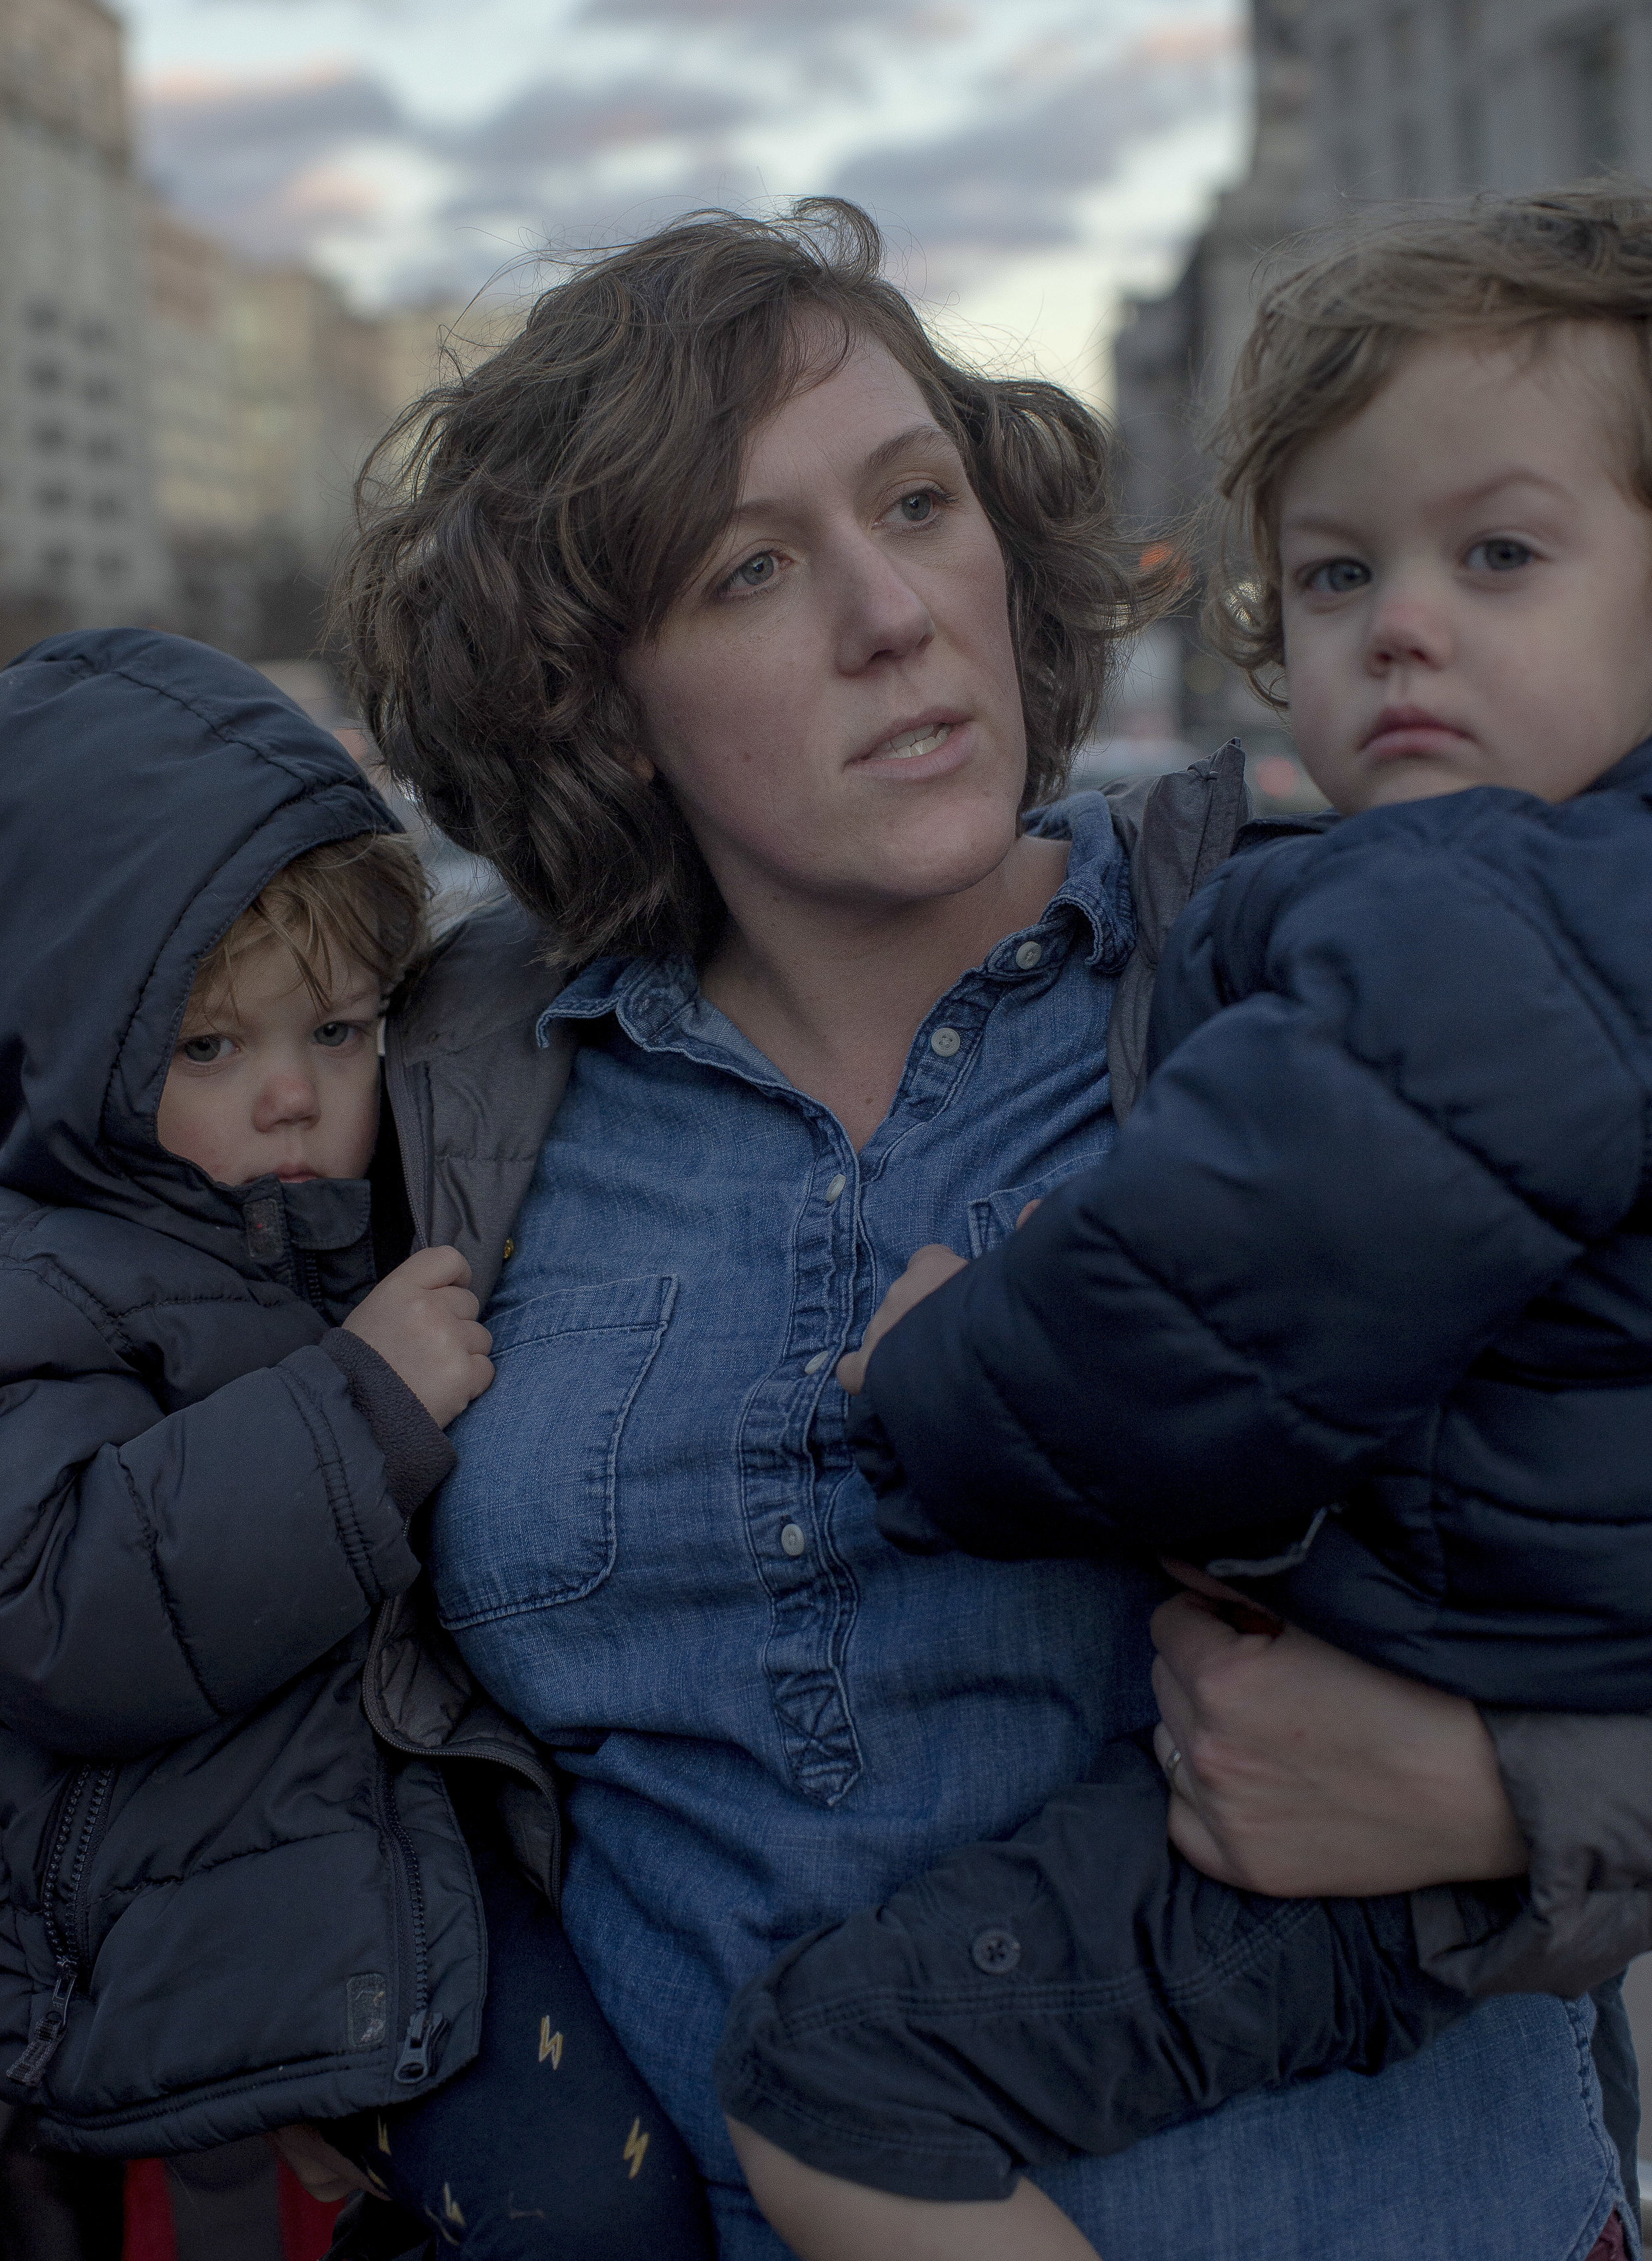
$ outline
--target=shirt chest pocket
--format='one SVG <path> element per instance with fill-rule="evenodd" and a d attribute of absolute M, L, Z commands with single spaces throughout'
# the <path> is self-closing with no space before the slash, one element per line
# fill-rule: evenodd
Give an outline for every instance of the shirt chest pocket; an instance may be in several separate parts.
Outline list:
<path fill-rule="evenodd" d="M 968 1221 L 971 1256 L 977 1259 L 1010 1238 L 1016 1231 L 1021 1212 L 1029 1202 L 1040 1201 L 1104 1158 L 1114 1140 L 1110 1119 L 1106 1133 L 1084 1152 L 1067 1160 L 1063 1166 L 1013 1188 L 1006 1188 L 969 1201 Z"/>
<path fill-rule="evenodd" d="M 450 1431 L 460 1464 L 438 1497 L 431 1523 L 430 1568 L 442 1621 L 452 1630 L 582 1598 L 607 1578 L 615 1560 L 614 1472 L 626 1419 L 669 1323 L 677 1282 L 663 1275 L 546 1292 L 490 1317 L 496 1380 Z"/>

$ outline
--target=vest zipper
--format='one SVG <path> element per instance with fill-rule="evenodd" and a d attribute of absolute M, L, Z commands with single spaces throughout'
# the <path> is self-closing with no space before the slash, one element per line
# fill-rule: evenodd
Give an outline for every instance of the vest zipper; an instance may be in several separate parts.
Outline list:
<path fill-rule="evenodd" d="M 114 1766 L 98 1768 L 89 1762 L 75 1774 L 54 1841 L 44 1878 L 41 1905 L 42 1921 L 58 1973 L 47 2004 L 32 2030 L 23 2051 L 7 2070 L 6 2078 L 26 2088 L 38 2088 L 67 2031 L 69 2002 L 82 1975 L 89 1948 L 79 1892 L 97 1828 L 116 1772 Z M 74 1940 L 64 1935 L 56 1912 L 58 1882 L 83 1803 L 87 1810 L 68 1885 Z"/>
<path fill-rule="evenodd" d="M 413 1081 L 392 1023 L 388 1029 L 384 1067 L 385 1093 L 401 1153 L 405 1189 L 413 1224 L 414 1247 L 420 1250 L 429 1245 L 433 1192 L 425 1122 L 413 1087 Z"/>
<path fill-rule="evenodd" d="M 387 1835 L 401 1870 L 413 1936 L 413 2006 L 393 2077 L 397 2082 L 412 2085 L 427 2078 L 432 2069 L 436 2043 L 446 2021 L 430 2009 L 428 2000 L 427 1945 L 424 1891 L 414 1850 L 400 1814 L 393 1777 L 387 1763 L 382 1771 L 383 1804 Z"/>

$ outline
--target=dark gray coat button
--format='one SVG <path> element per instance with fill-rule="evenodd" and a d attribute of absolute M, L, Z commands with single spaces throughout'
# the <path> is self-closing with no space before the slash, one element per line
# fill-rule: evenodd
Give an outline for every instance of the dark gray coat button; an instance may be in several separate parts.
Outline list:
<path fill-rule="evenodd" d="M 973 1942 L 971 1957 L 977 1968 L 988 1975 L 1002 1975 L 1013 1970 L 1019 1963 L 1022 1951 L 1020 1943 L 1011 1932 L 1002 1927 L 991 1927 L 980 1933 Z"/>

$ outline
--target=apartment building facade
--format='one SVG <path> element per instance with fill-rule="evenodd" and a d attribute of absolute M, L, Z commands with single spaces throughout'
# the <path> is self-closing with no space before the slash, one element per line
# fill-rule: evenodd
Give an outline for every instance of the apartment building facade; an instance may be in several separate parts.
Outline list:
<path fill-rule="evenodd" d="M 9 223 L 0 233 L 0 635 L 11 648 L 61 624 L 158 616 L 170 599 L 170 571 L 154 505 L 143 376 L 146 309 L 138 194 L 133 175 L 119 22 L 99 0 L 0 0 L 0 207 Z"/>

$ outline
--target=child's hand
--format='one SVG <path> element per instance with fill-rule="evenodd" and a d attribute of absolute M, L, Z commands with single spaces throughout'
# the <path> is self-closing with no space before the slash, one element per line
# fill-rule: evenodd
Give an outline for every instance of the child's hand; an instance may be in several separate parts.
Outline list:
<path fill-rule="evenodd" d="M 456 1248 L 439 1245 L 417 1252 L 386 1276 L 343 1321 L 343 1326 L 369 1344 L 416 1396 L 439 1425 L 444 1427 L 491 1384 L 495 1372 L 488 1356 L 492 1337 L 478 1321 L 478 1302 L 469 1288 L 470 1267 Z"/>
<path fill-rule="evenodd" d="M 909 1311 L 964 1267 L 966 1261 L 943 1245 L 932 1244 L 920 1248 L 913 1256 L 901 1277 L 893 1285 L 873 1317 L 858 1351 L 844 1355 L 836 1368 L 837 1379 L 847 1394 L 858 1394 L 863 1387 L 868 1359 L 880 1339 Z"/>

